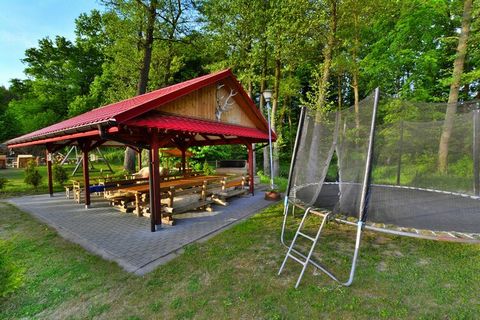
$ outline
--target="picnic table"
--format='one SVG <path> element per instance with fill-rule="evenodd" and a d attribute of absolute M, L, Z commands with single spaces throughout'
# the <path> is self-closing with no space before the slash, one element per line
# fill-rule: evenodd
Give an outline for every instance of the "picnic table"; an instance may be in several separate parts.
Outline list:
<path fill-rule="evenodd" d="M 160 184 L 160 192 L 166 195 L 164 198 L 168 198 L 169 200 L 165 211 L 169 214 L 173 213 L 173 198 L 176 196 L 198 193 L 200 194 L 200 202 L 184 207 L 176 212 L 183 211 L 197 207 L 202 207 L 209 204 L 206 198 L 207 196 L 207 184 L 209 183 L 215 185 L 213 186 L 221 187 L 221 181 L 225 179 L 225 175 L 218 175 L 214 176 L 198 176 L 178 179 L 165 181 Z M 138 184 L 117 189 L 118 192 L 128 195 L 133 195 L 135 204 L 135 213 L 140 216 L 142 215 L 142 210 L 141 206 L 142 200 L 142 196 L 149 193 L 149 184 Z"/>

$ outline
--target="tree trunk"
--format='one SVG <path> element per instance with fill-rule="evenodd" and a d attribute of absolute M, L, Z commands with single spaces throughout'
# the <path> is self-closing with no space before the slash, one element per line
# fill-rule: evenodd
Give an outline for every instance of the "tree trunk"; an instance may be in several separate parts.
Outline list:
<path fill-rule="evenodd" d="M 352 56 L 353 61 L 354 65 L 353 72 L 353 84 L 352 84 L 354 92 L 354 107 L 355 117 L 356 129 L 360 128 L 359 101 L 359 83 L 358 85 L 359 69 L 357 60 L 358 58 L 358 53 L 357 53 L 360 48 L 360 44 L 358 28 L 358 15 L 356 12 L 354 15 L 354 30 L 355 34 L 353 51 Z"/>
<path fill-rule="evenodd" d="M 271 115 L 271 125 L 272 129 L 276 132 L 277 136 L 277 140 L 273 144 L 273 176 L 278 178 L 279 170 L 279 151 L 278 140 L 280 140 L 281 134 L 281 130 L 276 130 L 277 127 L 276 122 L 276 117 L 279 101 L 279 95 L 281 71 L 281 62 L 278 57 L 275 61 L 274 84 L 274 88 Z"/>
<path fill-rule="evenodd" d="M 317 105 L 316 120 L 320 120 L 323 111 L 323 107 L 325 106 L 330 74 L 331 67 L 332 61 L 332 56 L 333 50 L 335 43 L 336 32 L 337 26 L 337 0 L 330 0 L 330 31 L 327 40 L 327 44 L 324 50 L 324 55 L 323 68 L 322 75 L 319 80 L 318 87 Z"/>
<path fill-rule="evenodd" d="M 342 108 L 342 90 L 341 77 L 340 72 L 337 76 L 337 104 L 338 110 L 339 112 Z"/>
<path fill-rule="evenodd" d="M 148 13 L 146 31 L 146 36 L 145 40 L 143 44 L 143 48 L 144 54 L 142 64 L 140 71 L 139 80 L 137 88 L 137 95 L 146 94 L 151 60 L 154 37 L 153 36 L 156 17 L 157 0 L 151 0 L 150 4 L 148 7 Z M 127 147 L 125 152 L 124 163 L 124 169 L 129 173 L 135 172 L 136 151 L 128 147 Z"/>
<path fill-rule="evenodd" d="M 463 72 L 467 49 L 467 45 L 470 29 L 472 9 L 472 0 L 465 0 L 463 13 L 461 30 L 458 43 L 456 57 L 454 63 L 452 78 L 444 124 L 440 141 L 438 155 L 438 170 L 444 174 L 447 170 L 447 164 L 449 143 L 454 123 L 454 119 L 457 109 L 457 105 L 462 74 Z"/>
<path fill-rule="evenodd" d="M 322 75 L 319 80 L 318 87 L 317 103 L 316 107 L 315 122 L 313 125 L 312 142 L 309 149 L 310 156 L 304 169 L 309 174 L 309 178 L 312 182 L 321 183 L 324 178 L 324 173 L 326 174 L 325 162 L 329 161 L 329 155 L 321 152 L 318 141 L 320 141 L 322 133 L 322 118 L 327 97 L 332 60 L 332 56 L 335 43 L 337 23 L 337 0 L 330 0 L 330 24 L 329 22 L 330 28 L 327 40 L 327 44 L 324 50 L 324 57 Z"/>
<path fill-rule="evenodd" d="M 265 114 L 266 114 L 265 109 L 264 111 L 265 105 L 265 101 L 263 95 L 264 90 L 265 92 L 266 86 L 266 82 L 267 58 L 267 50 L 266 39 L 264 39 L 265 43 L 264 44 L 264 54 L 261 73 L 260 92 L 260 100 L 259 102 L 261 111 Z M 269 151 L 269 147 L 264 147 L 263 150 L 263 170 L 265 175 L 270 175 Z"/>
<path fill-rule="evenodd" d="M 354 93 L 354 104 L 355 120 L 356 128 L 360 128 L 359 103 L 359 92 L 358 77 L 358 73 L 356 69 L 353 73 L 353 81 L 352 85 Z"/>

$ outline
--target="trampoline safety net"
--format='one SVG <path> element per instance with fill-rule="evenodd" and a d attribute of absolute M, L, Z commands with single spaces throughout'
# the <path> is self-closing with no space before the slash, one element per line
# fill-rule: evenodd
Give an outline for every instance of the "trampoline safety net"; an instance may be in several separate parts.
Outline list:
<path fill-rule="evenodd" d="M 307 207 L 330 210 L 335 214 L 350 217 L 379 225 L 386 229 L 399 227 L 425 230 L 463 233 L 467 235 L 480 233 L 480 115 L 478 102 L 462 103 L 449 107 L 454 114 L 447 146 L 446 169 L 441 171 L 439 164 L 440 137 L 445 134 L 447 104 L 411 102 L 389 97 L 380 96 L 377 109 L 373 108 L 375 103 L 373 93 L 359 103 L 358 108 L 352 107 L 339 111 L 306 111 L 297 146 L 288 195 L 289 200 Z M 362 211 L 362 187 L 365 183 L 367 193 Z M 368 147 L 372 138 L 373 151 L 369 158 Z M 384 115 L 380 123 L 378 114 Z M 366 166 L 371 160 L 371 170 Z"/>

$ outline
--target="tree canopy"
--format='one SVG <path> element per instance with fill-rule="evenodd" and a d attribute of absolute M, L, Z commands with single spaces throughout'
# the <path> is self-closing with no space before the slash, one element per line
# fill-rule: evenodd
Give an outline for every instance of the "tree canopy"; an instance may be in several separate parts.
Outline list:
<path fill-rule="evenodd" d="M 1 141 L 31 131 L 96 107 L 227 67 L 231 68 L 264 113 L 264 101 L 260 94 L 266 88 L 273 88 L 272 123 L 279 136 L 275 149 L 277 164 L 289 158 L 300 104 L 305 104 L 313 108 L 341 108 L 355 104 L 378 86 L 386 93 L 417 101 L 444 102 L 448 100 L 465 2 L 458 0 L 407 0 L 401 1 L 379 0 L 278 0 L 103 0 L 104 9 L 81 14 L 76 20 L 75 40 L 60 36 L 40 39 L 36 47 L 26 50 L 24 59 L 26 79 L 12 79 L 9 88 L 0 88 L 0 111 Z M 480 98 L 480 43 L 478 15 L 479 11 L 478 1 L 474 1 L 463 71 L 460 80 L 458 99 L 464 101 Z M 391 113 L 385 121 L 393 121 Z"/>

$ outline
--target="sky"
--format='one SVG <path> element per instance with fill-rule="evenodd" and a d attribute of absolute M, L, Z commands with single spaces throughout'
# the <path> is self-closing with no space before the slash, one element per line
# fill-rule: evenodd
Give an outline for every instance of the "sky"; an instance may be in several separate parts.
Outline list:
<path fill-rule="evenodd" d="M 84 12 L 88 12 L 93 9 L 101 9 L 101 5 L 98 0 L 0 0 L 0 86 L 8 87 L 10 78 L 18 78 L 22 79 L 27 78 L 23 72 L 24 65 L 21 61 L 24 57 L 24 53 L 26 49 L 37 46 L 38 40 L 47 36 L 53 39 L 57 35 L 63 36 L 70 40 L 74 40 L 75 18 Z"/>

